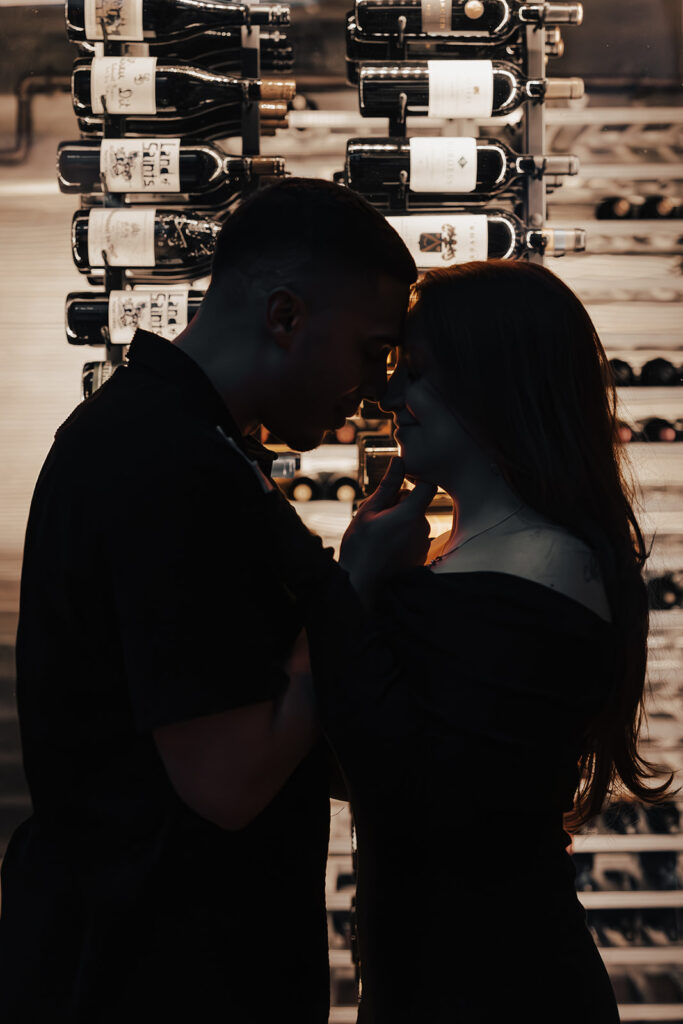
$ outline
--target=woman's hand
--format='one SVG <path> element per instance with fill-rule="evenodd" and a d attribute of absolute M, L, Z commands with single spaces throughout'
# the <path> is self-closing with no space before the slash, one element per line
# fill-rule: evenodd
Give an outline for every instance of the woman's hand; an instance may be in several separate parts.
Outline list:
<path fill-rule="evenodd" d="M 384 578 L 403 569 L 424 564 L 429 547 L 429 525 L 425 514 L 436 491 L 436 486 L 425 482 L 418 482 L 412 491 L 401 492 L 404 475 L 404 465 L 401 457 L 394 457 L 375 492 L 360 505 L 342 540 L 339 562 L 349 574 L 354 587 L 367 603 L 371 602 L 376 585 Z"/>

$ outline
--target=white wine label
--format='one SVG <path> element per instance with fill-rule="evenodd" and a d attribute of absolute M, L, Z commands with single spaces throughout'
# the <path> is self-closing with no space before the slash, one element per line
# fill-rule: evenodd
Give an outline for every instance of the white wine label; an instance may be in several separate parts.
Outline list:
<path fill-rule="evenodd" d="M 422 31 L 426 33 L 443 35 L 452 33 L 452 0 L 421 0 Z"/>
<path fill-rule="evenodd" d="M 155 265 L 154 228 L 156 207 L 145 207 L 138 209 L 128 209 L 114 208 L 92 209 L 89 213 L 88 230 L 88 259 L 91 267 L 101 267 L 105 265 L 101 251 L 105 250 L 109 265 L 123 267 L 146 267 Z"/>
<path fill-rule="evenodd" d="M 468 193 L 476 188 L 477 160 L 476 140 L 472 138 L 432 137 L 410 138 L 410 191 L 422 193 Z"/>
<path fill-rule="evenodd" d="M 111 341 L 114 344 L 129 345 L 138 326 L 173 341 L 188 324 L 188 290 L 180 287 L 175 289 L 134 290 L 112 291 L 109 295 L 109 329 Z"/>
<path fill-rule="evenodd" d="M 133 192 L 180 193 L 179 155 L 180 139 L 150 138 L 117 138 L 103 140 L 100 149 L 100 171 L 104 174 L 107 187 L 111 192 Z"/>
<path fill-rule="evenodd" d="M 104 40 L 102 22 L 104 22 L 108 38 L 117 41 L 143 41 L 143 0 L 85 0 L 84 10 L 85 28 L 85 35 L 88 40 Z"/>
<path fill-rule="evenodd" d="M 429 86 L 428 116 L 435 117 L 465 118 L 490 117 L 493 109 L 493 62 L 486 60 L 461 61 L 455 60 L 430 60 L 428 64 Z"/>
<path fill-rule="evenodd" d="M 102 99 L 104 95 L 108 113 L 113 114 L 156 114 L 156 57 L 99 57 L 93 58 L 91 65 L 91 105 L 94 114 L 104 113 Z"/>
<path fill-rule="evenodd" d="M 402 238 L 412 254 L 417 266 L 425 269 L 447 265 L 487 259 L 488 247 L 487 216 L 483 215 L 431 215 L 391 216 L 385 218 Z"/>

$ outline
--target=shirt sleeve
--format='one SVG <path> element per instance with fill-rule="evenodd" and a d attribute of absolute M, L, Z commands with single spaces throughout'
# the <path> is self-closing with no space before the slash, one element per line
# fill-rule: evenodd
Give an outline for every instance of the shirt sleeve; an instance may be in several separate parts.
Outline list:
<path fill-rule="evenodd" d="M 288 683 L 282 662 L 287 650 L 278 649 L 278 616 L 291 610 L 293 598 L 269 571 L 267 550 L 259 524 L 275 494 L 265 494 L 262 481 L 247 461 L 217 436 L 190 459 L 183 451 L 173 467 L 164 459 L 164 469 L 147 466 L 143 475 L 133 466 L 128 474 L 119 474 L 121 484 L 108 507 L 110 568 L 124 662 L 135 723 L 139 731 L 276 698 Z"/>

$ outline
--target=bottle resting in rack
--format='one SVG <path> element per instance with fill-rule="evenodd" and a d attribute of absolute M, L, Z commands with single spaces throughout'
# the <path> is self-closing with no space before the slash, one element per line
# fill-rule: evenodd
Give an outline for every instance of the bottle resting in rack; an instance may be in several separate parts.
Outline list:
<path fill-rule="evenodd" d="M 646 361 L 642 366 L 640 373 L 640 382 L 641 386 L 658 387 L 667 387 L 683 385 L 683 366 L 676 367 L 670 360 L 660 357 Z"/>
<path fill-rule="evenodd" d="M 262 176 L 281 177 L 285 172 L 285 161 L 279 157 L 243 157 L 229 155 L 210 143 L 187 145 L 179 138 L 114 138 L 60 142 L 57 153 L 58 180 L 60 191 L 67 193 L 103 192 L 102 175 L 108 192 L 167 194 L 172 197 L 178 194 L 201 195 L 229 189 L 236 193 Z"/>
<path fill-rule="evenodd" d="M 427 60 L 420 61 L 362 64 L 359 69 L 359 98 L 361 115 L 373 117 L 396 117 L 404 95 L 406 114 L 439 117 L 483 117 L 500 116 L 514 110 L 527 101 L 541 102 L 545 99 L 579 99 L 584 93 L 583 81 L 578 78 L 547 79 L 526 77 L 510 62 L 486 60 Z"/>
<path fill-rule="evenodd" d="M 128 268 L 153 268 L 153 278 L 195 279 L 210 273 L 211 260 L 222 221 L 216 216 L 205 216 L 189 210 L 148 207 L 126 208 L 107 207 L 75 211 L 72 221 L 72 254 L 77 270 L 87 274 L 94 268 L 105 267 L 104 251 L 110 266 Z"/>
<path fill-rule="evenodd" d="M 344 178 L 346 185 L 380 205 L 405 191 L 410 195 L 411 201 L 433 205 L 454 200 L 456 196 L 480 200 L 503 192 L 524 175 L 570 175 L 578 173 L 579 159 L 570 155 L 519 155 L 498 139 L 456 137 L 376 137 L 350 139 L 347 144 Z"/>
<path fill-rule="evenodd" d="M 206 141 L 240 135 L 242 130 L 242 107 L 239 103 L 212 107 L 192 116 L 163 118 L 154 116 L 125 117 L 125 133 L 127 137 L 167 136 Z M 258 105 L 262 135 L 271 130 L 288 128 L 288 104 L 284 101 L 260 101 Z M 78 127 L 84 136 L 96 138 L 103 136 L 103 118 L 94 116 L 78 118 Z"/>
<path fill-rule="evenodd" d="M 423 214 L 388 215 L 386 219 L 402 238 L 420 270 L 491 258 L 514 259 L 528 252 L 538 252 L 556 256 L 569 252 L 579 252 L 585 250 L 585 231 L 578 229 L 528 228 L 514 214 L 501 210 L 489 210 L 476 214 L 443 212 Z"/>
<path fill-rule="evenodd" d="M 111 377 L 116 368 L 110 361 L 89 361 L 84 364 L 81 376 L 81 385 L 82 395 L 84 400 L 90 398 L 95 391 Z"/>
<path fill-rule="evenodd" d="M 150 52 L 149 56 L 156 56 L 159 62 L 195 66 L 206 70 L 219 72 L 222 67 L 242 66 L 242 42 L 241 29 L 211 35 L 202 35 L 180 43 L 174 42 L 153 46 L 144 44 Z M 259 48 L 262 71 L 265 66 L 281 63 L 293 64 L 294 50 L 285 32 L 261 30 L 259 36 Z M 78 58 L 91 61 L 97 54 L 97 43 L 86 41 L 77 44 Z"/>
<path fill-rule="evenodd" d="M 440 60 L 466 60 L 489 59 L 492 52 L 491 45 L 482 44 L 477 38 L 473 40 L 455 36 L 449 37 L 420 36 L 404 41 L 399 45 L 396 38 L 375 36 L 368 38 L 359 35 L 356 28 L 355 14 L 352 10 L 347 16 L 346 27 L 346 79 L 352 85 L 358 85 L 360 65 L 385 61 L 390 62 Z M 505 50 L 507 60 L 523 60 L 525 51 L 516 43 L 509 40 Z M 561 57 L 563 52 L 561 36 L 558 43 L 548 42 L 552 29 L 546 31 L 546 56 Z"/>
<path fill-rule="evenodd" d="M 75 61 L 72 78 L 73 109 L 77 117 L 104 113 L 103 97 L 108 114 L 116 115 L 190 115 L 210 106 L 252 100 L 291 100 L 295 93 L 295 82 L 275 79 L 245 79 L 221 75 L 195 67 L 173 64 L 159 64 L 156 57 L 96 57 L 91 61 Z"/>
<path fill-rule="evenodd" d="M 102 21 L 105 25 L 107 37 L 114 42 L 135 41 L 163 41 L 200 35 L 208 29 L 251 24 L 257 26 L 284 26 L 290 23 L 290 8 L 284 5 L 248 4 L 226 3 L 222 0 L 67 0 L 65 7 L 67 37 L 73 42 L 85 40 L 103 40 Z"/>
<path fill-rule="evenodd" d="M 136 288 L 105 293 L 87 292 L 70 293 L 67 297 L 65 308 L 65 324 L 67 339 L 70 344 L 96 346 L 105 344 L 102 328 L 107 328 L 111 344 L 129 345 L 138 327 L 151 331 L 169 340 L 174 340 L 197 312 L 204 296 L 204 292 L 189 290 L 185 287 Z"/>
<path fill-rule="evenodd" d="M 581 3 L 511 3 L 506 0 L 356 0 L 355 9 L 356 23 L 360 34 L 383 36 L 391 35 L 408 36 L 422 35 L 476 37 L 491 43 L 501 43 L 522 25 L 531 24 L 559 25 L 564 24 L 582 24 L 583 10 Z"/>

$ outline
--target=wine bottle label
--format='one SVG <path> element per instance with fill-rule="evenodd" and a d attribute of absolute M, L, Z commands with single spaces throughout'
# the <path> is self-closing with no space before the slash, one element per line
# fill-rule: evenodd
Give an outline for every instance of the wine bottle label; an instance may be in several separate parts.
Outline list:
<path fill-rule="evenodd" d="M 84 11 L 85 35 L 88 40 L 104 40 L 102 22 L 104 22 L 108 39 L 119 41 L 143 41 L 143 0 L 85 0 Z"/>
<path fill-rule="evenodd" d="M 428 116 L 437 117 L 461 117 L 465 118 L 490 117 L 493 109 L 493 69 L 492 62 L 488 60 L 459 61 L 455 60 L 429 60 L 428 64 L 429 86 Z"/>
<path fill-rule="evenodd" d="M 452 33 L 452 0 L 421 0 L 421 24 L 423 33 L 444 35 Z"/>
<path fill-rule="evenodd" d="M 188 290 L 182 288 L 145 290 L 139 289 L 110 292 L 108 313 L 110 338 L 113 344 L 129 345 L 137 328 L 148 330 L 169 340 L 174 340 L 188 324 Z"/>
<path fill-rule="evenodd" d="M 104 267 L 102 251 L 106 252 L 109 265 L 124 267 L 143 267 L 155 265 L 154 231 L 156 207 L 145 207 L 138 209 L 127 209 L 115 208 L 93 209 L 89 212 L 88 231 L 88 259 L 91 267 Z"/>
<path fill-rule="evenodd" d="M 94 114 L 104 113 L 102 99 L 104 95 L 108 113 L 113 114 L 156 114 L 156 57 L 94 57 L 91 64 L 91 106 Z"/>
<path fill-rule="evenodd" d="M 477 165 L 476 139 L 472 138 L 430 137 L 410 138 L 410 191 L 422 193 L 465 193 L 473 191 L 476 187 Z"/>
<path fill-rule="evenodd" d="M 418 267 L 427 269 L 446 265 L 487 259 L 488 245 L 487 216 L 483 215 L 463 215 L 445 216 L 433 215 L 387 216 L 388 221 L 400 235 L 413 256 Z"/>
<path fill-rule="evenodd" d="M 179 155 L 181 139 L 149 138 L 117 138 L 103 140 L 100 149 L 100 171 L 104 174 L 107 187 L 111 192 L 162 192 L 180 193 Z"/>

